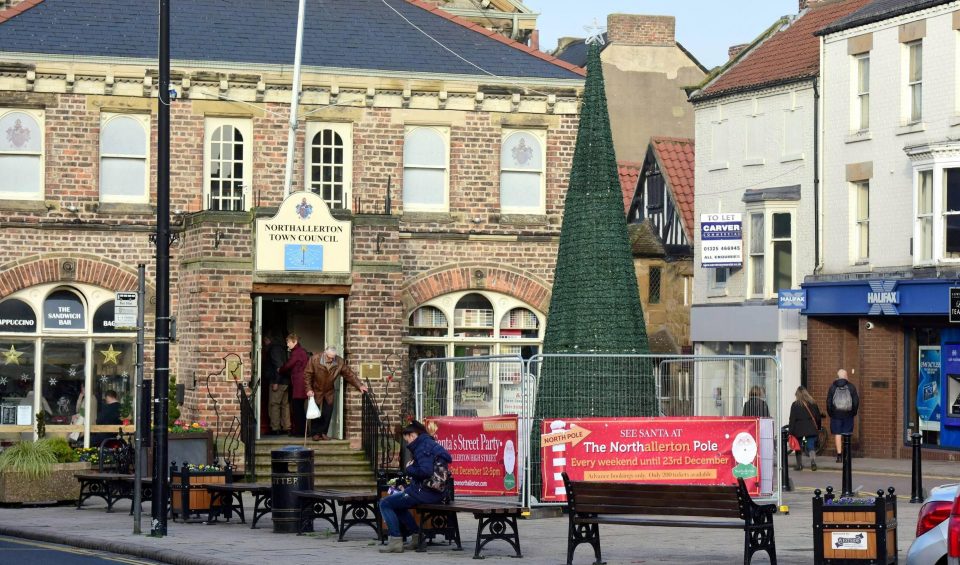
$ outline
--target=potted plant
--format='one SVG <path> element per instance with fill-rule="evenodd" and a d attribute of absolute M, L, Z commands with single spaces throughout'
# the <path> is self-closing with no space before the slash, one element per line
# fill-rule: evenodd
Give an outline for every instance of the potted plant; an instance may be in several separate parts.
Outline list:
<path fill-rule="evenodd" d="M 35 441 L 22 441 L 4 450 L 0 455 L 0 503 L 35 503 L 74 500 L 79 496 L 79 485 L 73 476 L 78 472 L 88 471 L 92 465 L 88 462 L 80 462 L 78 455 L 64 437 L 44 438 Z"/>

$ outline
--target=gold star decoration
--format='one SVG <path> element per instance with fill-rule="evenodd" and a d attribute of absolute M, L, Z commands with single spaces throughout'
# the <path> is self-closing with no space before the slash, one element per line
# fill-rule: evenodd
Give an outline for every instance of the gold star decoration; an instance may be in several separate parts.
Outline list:
<path fill-rule="evenodd" d="M 119 360 L 119 357 L 122 353 L 122 351 L 115 350 L 112 344 L 110 344 L 107 350 L 100 350 L 99 353 L 104 356 L 103 361 L 104 365 L 110 364 L 117 365 Z"/>
<path fill-rule="evenodd" d="M 5 364 L 7 365 L 12 364 L 19 365 L 19 359 L 23 354 L 23 352 L 17 351 L 13 345 L 11 345 L 9 350 L 2 353 L 2 354 L 5 359 Z"/>

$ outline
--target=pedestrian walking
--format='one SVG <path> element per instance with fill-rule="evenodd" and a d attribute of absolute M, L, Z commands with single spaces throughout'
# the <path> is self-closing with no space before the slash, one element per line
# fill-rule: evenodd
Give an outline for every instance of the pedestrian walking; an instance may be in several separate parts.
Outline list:
<path fill-rule="evenodd" d="M 795 470 L 799 471 L 803 469 L 802 460 L 803 450 L 808 453 L 810 460 L 810 467 L 812 471 L 817 471 L 816 456 L 817 440 L 821 424 L 821 415 L 820 410 L 816 403 L 805 387 L 799 386 L 795 393 L 795 400 L 791 407 L 789 421 L 789 433 L 799 440 L 802 449 L 795 451 L 796 463 Z"/>
<path fill-rule="evenodd" d="M 306 403 L 307 399 L 304 381 L 304 372 L 309 360 L 308 352 L 299 344 L 299 336 L 295 333 L 290 333 L 286 339 L 286 344 L 290 354 L 287 361 L 278 371 L 281 376 L 285 376 L 290 379 L 292 394 L 290 435 L 297 436 L 306 431 Z"/>
<path fill-rule="evenodd" d="M 842 452 L 842 435 L 852 433 L 854 426 L 854 418 L 858 413 L 860 401 L 857 389 L 848 379 L 848 375 L 846 369 L 838 369 L 837 378 L 829 388 L 827 396 L 827 411 L 830 417 L 830 432 L 834 435 L 836 451 L 836 461 L 840 463 Z"/>
<path fill-rule="evenodd" d="M 357 377 L 342 357 L 338 356 L 336 347 L 328 346 L 322 354 L 313 356 L 309 361 L 304 372 L 304 391 L 307 397 L 312 397 L 321 406 L 321 415 L 319 419 L 319 424 L 313 424 L 312 439 L 318 441 L 331 439 L 326 435 L 332 416 L 334 396 L 334 386 L 337 379 L 342 378 L 362 393 L 366 393 L 368 389 Z"/>
<path fill-rule="evenodd" d="M 765 394 L 764 388 L 758 385 L 753 385 L 749 392 L 748 399 L 744 405 L 742 411 L 742 416 L 749 416 L 765 418 L 770 417 L 769 408 L 764 398 Z"/>
<path fill-rule="evenodd" d="M 279 337 L 266 333 L 263 337 L 261 352 L 261 379 L 269 385 L 269 418 L 271 434 L 275 435 L 288 434 L 291 428 L 290 405 L 290 374 L 281 374 L 279 369 L 285 365 L 284 347 L 279 342 Z"/>

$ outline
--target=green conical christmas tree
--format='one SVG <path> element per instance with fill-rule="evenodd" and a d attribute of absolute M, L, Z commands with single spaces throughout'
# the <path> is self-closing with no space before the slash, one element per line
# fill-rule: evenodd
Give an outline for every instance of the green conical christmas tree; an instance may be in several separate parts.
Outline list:
<path fill-rule="evenodd" d="M 544 343 L 545 359 L 539 372 L 531 447 L 534 495 L 539 497 L 539 428 L 543 419 L 601 416 L 650 416 L 655 414 L 655 387 L 650 365 L 645 359 L 625 359 L 619 356 L 599 357 L 586 354 L 649 354 L 649 347 L 630 246 L 608 114 L 598 44 L 592 43 L 589 49 L 586 80 L 575 151 L 565 206 Z M 550 357 L 549 354 L 585 354 L 581 356 Z"/>

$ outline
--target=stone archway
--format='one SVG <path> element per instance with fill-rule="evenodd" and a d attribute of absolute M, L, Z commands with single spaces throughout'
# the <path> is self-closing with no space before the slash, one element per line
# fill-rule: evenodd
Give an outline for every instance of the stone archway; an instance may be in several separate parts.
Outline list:
<path fill-rule="evenodd" d="M 20 290 L 45 283 L 84 283 L 111 290 L 132 290 L 137 288 L 138 276 L 136 270 L 123 265 L 118 262 L 93 255 L 78 253 L 61 253 L 29 256 L 0 266 L 0 299 Z"/>
<path fill-rule="evenodd" d="M 419 305 L 438 296 L 462 290 L 489 290 L 512 296 L 545 313 L 549 310 L 551 287 L 547 282 L 517 269 L 486 263 L 475 263 L 443 267 L 431 270 L 421 274 L 404 285 L 401 290 L 401 299 L 405 312 L 410 312 Z"/>

